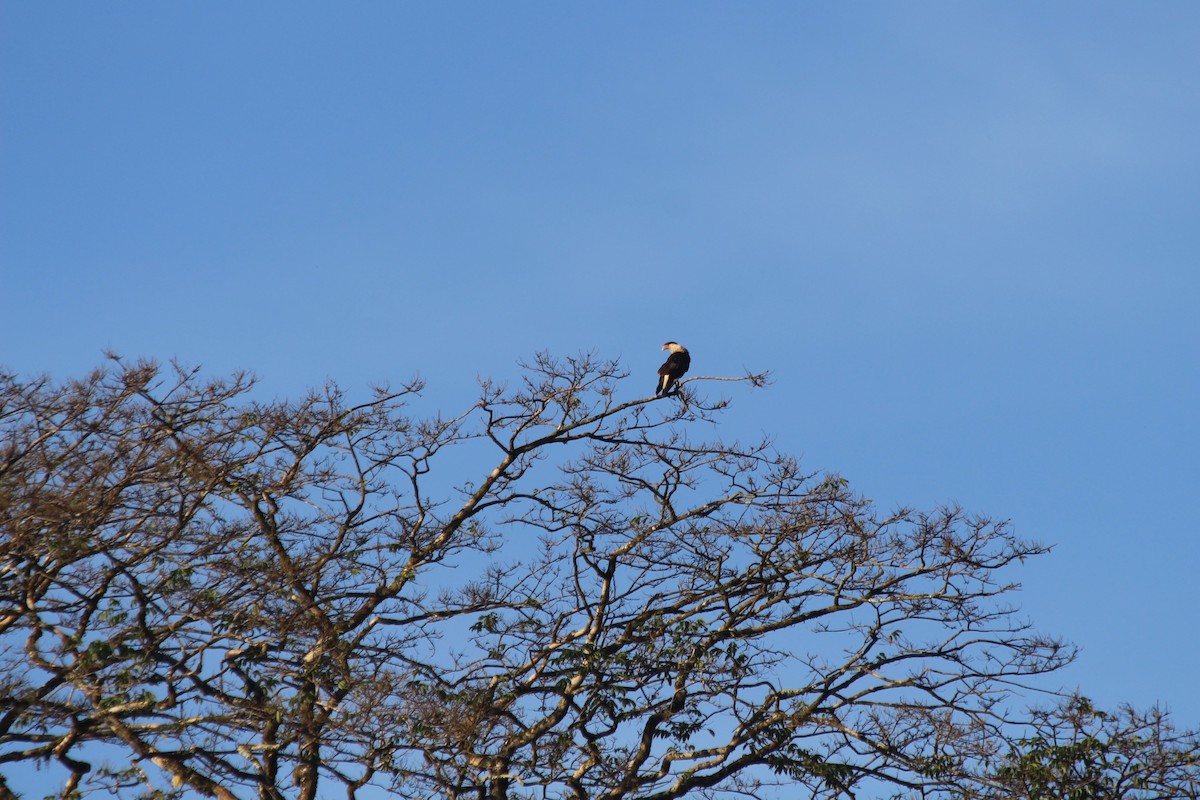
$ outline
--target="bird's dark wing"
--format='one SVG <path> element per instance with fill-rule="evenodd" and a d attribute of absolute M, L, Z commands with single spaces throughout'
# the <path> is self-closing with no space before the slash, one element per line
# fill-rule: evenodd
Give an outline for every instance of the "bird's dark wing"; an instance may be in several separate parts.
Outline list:
<path fill-rule="evenodd" d="M 658 375 L 670 375 L 672 378 L 677 379 L 686 373 L 690 366 L 690 355 L 686 352 L 676 352 L 671 354 L 659 369 Z"/>
<path fill-rule="evenodd" d="M 686 352 L 675 352 L 670 355 L 658 371 L 660 377 L 656 390 L 656 396 L 669 392 L 672 387 L 687 371 L 690 366 L 690 355 Z"/>

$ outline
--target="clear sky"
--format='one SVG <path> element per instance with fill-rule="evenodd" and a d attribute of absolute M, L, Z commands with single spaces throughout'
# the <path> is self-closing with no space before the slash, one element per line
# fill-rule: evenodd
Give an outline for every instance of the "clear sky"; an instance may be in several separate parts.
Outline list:
<path fill-rule="evenodd" d="M 1011 520 L 1018 533 L 1056 545 L 1053 554 L 1012 573 L 1026 585 L 1019 601 L 1038 626 L 1082 645 L 1081 661 L 1060 678 L 1104 704 L 1165 702 L 1184 725 L 1200 725 L 1200 590 L 1197 510 L 1200 442 L 1200 5 L 1193 2 L 580 3 L 0 2 L 0 363 L 23 372 L 75 376 L 102 362 L 102 350 L 203 364 L 212 374 L 250 367 L 273 394 L 292 395 L 332 377 L 353 387 L 423 373 L 431 400 L 450 412 L 471 405 L 477 375 L 513 376 L 516 361 L 540 349 L 620 356 L 649 394 L 665 339 L 687 344 L 699 375 L 773 369 L 773 388 L 736 399 L 730 430 L 770 432 L 812 470 L 836 470 L 884 506 L 949 502 Z"/>

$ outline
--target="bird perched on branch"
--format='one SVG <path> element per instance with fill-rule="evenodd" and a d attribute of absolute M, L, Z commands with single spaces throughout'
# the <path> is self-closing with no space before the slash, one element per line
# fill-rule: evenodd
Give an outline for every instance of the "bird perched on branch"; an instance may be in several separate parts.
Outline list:
<path fill-rule="evenodd" d="M 667 395 L 680 378 L 689 370 L 691 358 L 686 348 L 674 341 L 669 341 L 663 345 L 662 349 L 670 351 L 670 355 L 658 371 L 659 378 L 655 394 L 656 397 Z"/>

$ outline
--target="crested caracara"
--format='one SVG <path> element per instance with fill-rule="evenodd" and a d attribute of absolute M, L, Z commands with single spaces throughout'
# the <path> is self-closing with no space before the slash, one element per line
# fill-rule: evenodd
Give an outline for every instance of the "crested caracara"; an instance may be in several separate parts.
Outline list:
<path fill-rule="evenodd" d="M 669 350 L 670 354 L 658 371 L 659 378 L 656 390 L 655 396 L 666 396 L 678 381 L 688 370 L 690 366 L 690 356 L 686 348 L 674 341 L 669 341 L 661 347 L 665 350 Z"/>

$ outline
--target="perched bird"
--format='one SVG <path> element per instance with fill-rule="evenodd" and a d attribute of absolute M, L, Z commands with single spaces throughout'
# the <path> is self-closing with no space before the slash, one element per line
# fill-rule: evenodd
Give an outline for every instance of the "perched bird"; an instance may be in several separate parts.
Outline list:
<path fill-rule="evenodd" d="M 690 355 L 685 347 L 672 340 L 663 345 L 662 349 L 670 351 L 670 355 L 658 371 L 659 378 L 656 390 L 655 396 L 666 396 L 678 381 L 689 369 L 691 360 Z"/>

